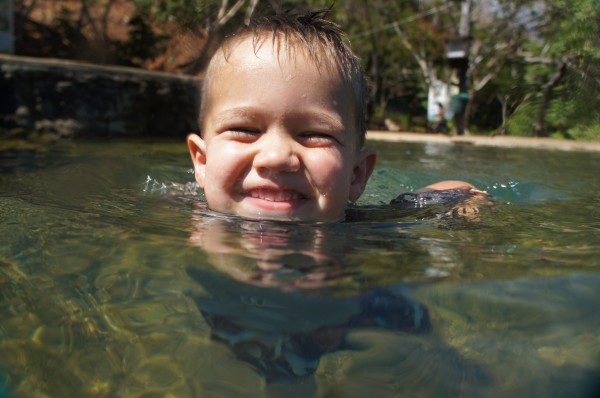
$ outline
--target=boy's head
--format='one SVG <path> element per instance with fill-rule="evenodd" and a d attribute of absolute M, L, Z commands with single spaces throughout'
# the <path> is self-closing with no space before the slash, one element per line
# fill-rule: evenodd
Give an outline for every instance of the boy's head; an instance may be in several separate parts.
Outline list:
<path fill-rule="evenodd" d="M 301 15 L 289 14 L 257 19 L 225 40 L 209 64 L 203 85 L 200 119 L 202 137 L 193 134 L 188 137 L 197 182 L 204 189 L 209 207 L 214 210 L 250 218 L 317 222 L 342 220 L 347 202 L 358 200 L 374 167 L 375 155 L 372 150 L 362 148 L 366 131 L 365 112 L 367 85 L 358 60 L 346 44 L 337 26 L 323 18 L 323 12 Z"/>

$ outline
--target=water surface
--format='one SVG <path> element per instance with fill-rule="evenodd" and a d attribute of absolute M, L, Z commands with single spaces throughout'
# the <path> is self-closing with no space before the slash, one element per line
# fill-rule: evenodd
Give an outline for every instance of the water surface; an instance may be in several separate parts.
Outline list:
<path fill-rule="evenodd" d="M 65 143 L 41 152 L 0 153 L 0 396 L 150 397 L 254 397 L 521 396 L 596 396 L 600 374 L 600 202 L 600 159 L 597 154 L 437 145 L 373 143 L 379 152 L 378 166 L 365 194 L 351 214 L 352 222 L 317 226 L 245 221 L 208 212 L 194 183 L 187 151 L 181 141 L 107 141 Z M 397 195 L 443 179 L 465 179 L 494 196 L 493 206 L 479 206 L 479 213 L 464 218 L 446 207 L 404 212 L 384 205 Z"/>

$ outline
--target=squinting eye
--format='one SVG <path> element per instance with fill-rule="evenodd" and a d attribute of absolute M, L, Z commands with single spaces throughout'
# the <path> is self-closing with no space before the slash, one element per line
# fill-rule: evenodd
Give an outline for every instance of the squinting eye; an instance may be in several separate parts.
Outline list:
<path fill-rule="evenodd" d="M 334 136 L 328 134 L 322 133 L 308 132 L 310 133 L 306 133 L 300 134 L 301 139 L 308 144 L 313 145 L 321 146 L 322 145 L 330 145 L 334 143 L 340 143 Z"/>
<path fill-rule="evenodd" d="M 231 136 L 232 138 L 242 140 L 252 140 L 257 138 L 260 134 L 259 130 L 254 130 L 246 128 L 232 128 L 227 131 L 227 134 Z"/>

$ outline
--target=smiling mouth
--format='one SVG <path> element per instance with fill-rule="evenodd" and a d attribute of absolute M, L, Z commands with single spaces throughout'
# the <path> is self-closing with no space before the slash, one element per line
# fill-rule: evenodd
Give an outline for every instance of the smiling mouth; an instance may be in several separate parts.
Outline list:
<path fill-rule="evenodd" d="M 248 192 L 248 196 L 253 197 L 251 198 L 259 199 L 271 202 L 287 202 L 305 199 L 303 195 L 295 191 L 291 190 L 283 190 L 261 189 L 256 189 Z"/>

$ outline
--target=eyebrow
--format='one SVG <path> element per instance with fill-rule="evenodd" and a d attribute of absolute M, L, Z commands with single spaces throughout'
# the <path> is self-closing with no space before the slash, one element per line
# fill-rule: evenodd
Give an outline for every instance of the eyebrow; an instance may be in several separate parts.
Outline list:
<path fill-rule="evenodd" d="M 229 109 L 222 112 L 214 116 L 214 120 L 219 124 L 227 123 L 228 119 L 235 118 L 249 119 L 253 120 L 257 119 L 256 112 L 255 108 L 232 108 L 234 109 Z"/>
<path fill-rule="evenodd" d="M 344 131 L 345 127 L 341 119 L 333 116 L 325 112 L 313 112 L 310 111 L 306 112 L 300 112 L 297 117 L 304 118 L 310 116 L 314 121 L 320 125 L 324 125 L 328 128 L 335 131 Z"/>
<path fill-rule="evenodd" d="M 310 119 L 319 124 L 323 125 L 332 130 L 340 131 L 344 131 L 345 127 L 341 119 L 322 111 L 311 111 L 310 109 L 305 111 L 292 112 L 287 118 L 294 120 L 301 119 Z M 251 120 L 255 120 L 260 118 L 264 108 L 258 107 L 239 107 L 237 108 L 229 109 L 215 115 L 214 119 L 217 124 L 227 123 L 229 119 L 236 118 Z"/>

